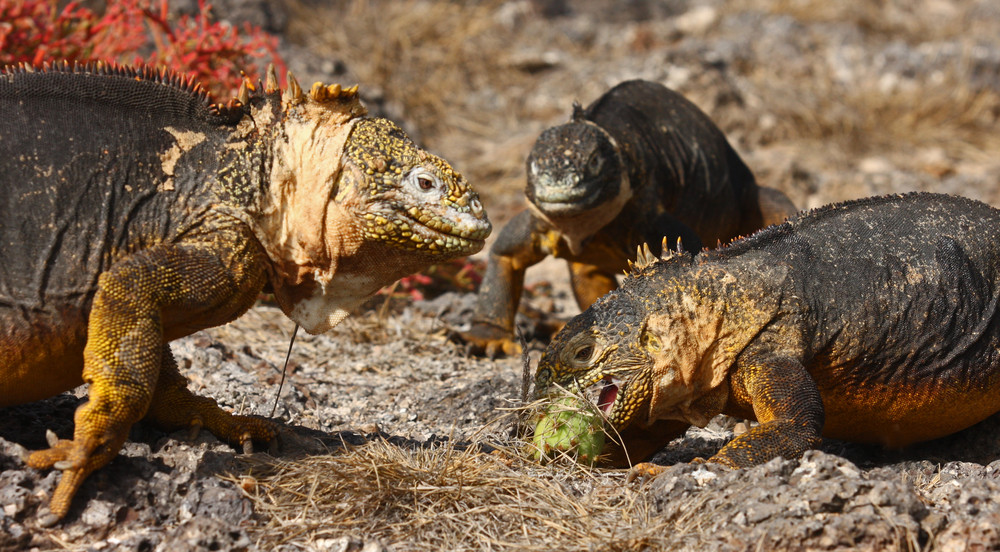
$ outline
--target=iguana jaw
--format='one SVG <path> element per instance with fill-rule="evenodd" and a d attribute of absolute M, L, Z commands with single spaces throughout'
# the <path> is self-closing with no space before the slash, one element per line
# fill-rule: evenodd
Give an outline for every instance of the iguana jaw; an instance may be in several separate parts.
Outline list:
<path fill-rule="evenodd" d="M 528 207 L 537 218 L 546 222 L 561 235 L 572 253 L 576 255 L 582 252 L 584 241 L 590 237 L 617 217 L 625 205 L 632 197 L 632 192 L 627 174 L 623 173 L 618 194 L 609 201 L 583 211 L 576 210 L 570 213 L 559 213 L 541 207 L 532 201 L 528 201 Z"/>

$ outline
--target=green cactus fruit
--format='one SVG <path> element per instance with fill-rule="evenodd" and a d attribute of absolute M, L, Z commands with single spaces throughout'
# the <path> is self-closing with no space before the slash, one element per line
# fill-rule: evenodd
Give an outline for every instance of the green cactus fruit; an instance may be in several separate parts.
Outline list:
<path fill-rule="evenodd" d="M 592 466 L 601 452 L 605 443 L 604 420 L 593 406 L 574 396 L 563 396 L 552 400 L 536 421 L 534 432 L 532 454 L 536 460 L 543 460 L 561 453 L 565 453 L 575 457 L 579 463 Z"/>

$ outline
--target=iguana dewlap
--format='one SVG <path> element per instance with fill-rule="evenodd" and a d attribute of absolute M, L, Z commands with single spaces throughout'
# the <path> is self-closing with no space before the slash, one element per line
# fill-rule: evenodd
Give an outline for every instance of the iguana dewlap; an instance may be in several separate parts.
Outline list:
<path fill-rule="evenodd" d="M 415 146 L 396 125 L 382 118 L 367 118 L 355 90 L 317 84 L 305 94 L 291 77 L 283 94 L 271 70 L 264 85 L 245 82 L 236 101 L 213 105 L 199 86 L 168 72 L 98 64 L 75 66 L 60 64 L 47 68 L 7 67 L 0 72 L 0 379 L 0 407 L 39 400 L 88 382 L 90 399 L 75 412 L 75 436 L 29 456 L 29 466 L 64 470 L 50 506 L 54 519 L 64 515 L 84 477 L 116 456 L 132 424 L 145 417 L 167 428 L 203 427 L 229 442 L 270 441 L 277 435 L 273 423 L 246 416 L 233 416 L 187 390 L 167 344 L 170 340 L 238 318 L 266 288 L 273 291 L 283 311 L 310 332 L 324 332 L 380 287 L 434 262 L 479 251 L 491 228 L 476 193 L 446 161 Z"/>
<path fill-rule="evenodd" d="M 601 405 L 613 430 L 621 434 L 631 462 L 642 460 L 693 424 L 700 426 L 719 413 L 757 420 L 760 424 L 733 440 L 708 460 L 742 468 L 780 456 L 794 459 L 826 437 L 897 447 L 958 432 L 1000 410 L 1000 211 L 977 201 L 945 195 L 916 193 L 849 201 L 805 213 L 720 249 L 655 258 L 647 249 L 620 289 L 608 294 L 566 325 L 547 348 L 537 368 L 536 385 L 541 396 L 554 392 L 557 385 L 585 394 Z M 609 463 L 624 463 L 626 457 L 619 448 L 608 447 Z"/>

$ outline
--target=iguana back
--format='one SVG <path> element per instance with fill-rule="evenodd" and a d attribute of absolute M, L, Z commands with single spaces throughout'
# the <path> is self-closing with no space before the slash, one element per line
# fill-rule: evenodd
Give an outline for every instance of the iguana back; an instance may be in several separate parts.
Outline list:
<path fill-rule="evenodd" d="M 77 66 L 59 65 L 38 71 L 23 66 L 0 74 L 0 212 L 5 213 L 0 228 L 0 331 L 0 405 L 36 400 L 79 385 L 88 318 L 100 278 L 117 260 L 157 244 L 172 243 L 197 229 L 213 227 L 211 211 L 217 202 L 214 176 L 220 162 L 217 152 L 234 127 L 193 85 L 179 78 L 147 68 L 137 69 L 105 65 Z M 203 136 L 201 144 L 186 152 L 184 163 L 179 164 L 182 137 Z M 48 350 L 45 373 L 31 377 L 23 372 L 37 370 L 39 350 Z"/>

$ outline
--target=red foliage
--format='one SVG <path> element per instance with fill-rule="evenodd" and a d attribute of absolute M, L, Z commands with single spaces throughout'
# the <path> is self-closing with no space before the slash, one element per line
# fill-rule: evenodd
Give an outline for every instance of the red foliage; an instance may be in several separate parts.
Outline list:
<path fill-rule="evenodd" d="M 421 273 L 415 274 L 401 278 L 398 282 L 381 290 L 380 294 L 399 298 L 408 297 L 413 300 L 421 300 L 434 297 L 448 291 L 461 291 L 472 292 L 476 290 L 482 279 L 482 275 L 485 269 L 485 264 L 481 261 L 463 257 L 433 266 Z"/>
<path fill-rule="evenodd" d="M 203 0 L 198 1 L 199 11 L 195 16 L 184 15 L 171 19 L 166 0 L 121 0 L 107 3 L 107 8 L 100 14 L 81 6 L 79 2 L 70 2 L 60 9 L 56 0 L 0 0 L 0 64 L 30 63 L 37 65 L 47 61 L 63 60 L 81 62 L 100 60 L 128 64 L 146 64 L 165 67 L 188 76 L 203 84 L 217 97 L 227 97 L 240 84 L 242 70 L 253 78 L 258 70 L 253 58 L 270 58 L 282 75 L 285 66 L 276 51 L 278 39 L 247 23 L 242 31 L 228 24 L 212 21 L 210 4 Z"/>

